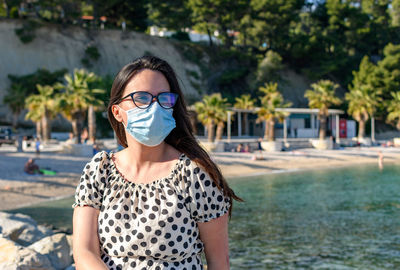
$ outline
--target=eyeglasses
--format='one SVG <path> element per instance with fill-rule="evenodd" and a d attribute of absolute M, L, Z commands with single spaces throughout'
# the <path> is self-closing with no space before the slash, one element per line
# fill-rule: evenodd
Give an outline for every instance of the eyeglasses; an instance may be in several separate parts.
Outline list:
<path fill-rule="evenodd" d="M 133 92 L 122 98 L 120 102 L 127 100 L 132 100 L 135 105 L 139 108 L 141 109 L 145 109 L 149 107 L 155 100 L 159 103 L 160 106 L 166 109 L 170 109 L 171 108 L 175 105 L 178 98 L 178 94 L 169 92 L 162 92 L 155 96 L 148 92 L 142 91 L 136 91 L 138 92 Z M 130 97 L 130 99 L 126 98 Z"/>

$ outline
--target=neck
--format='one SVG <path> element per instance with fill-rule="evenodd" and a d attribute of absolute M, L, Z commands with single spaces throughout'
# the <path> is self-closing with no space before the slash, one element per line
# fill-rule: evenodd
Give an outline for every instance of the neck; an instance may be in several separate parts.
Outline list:
<path fill-rule="evenodd" d="M 142 144 L 138 142 L 132 138 L 127 138 L 128 146 L 125 150 L 126 154 L 131 158 L 127 159 L 132 161 L 137 164 L 142 164 L 148 162 L 161 162 L 165 160 L 167 149 L 167 143 L 163 142 L 159 145 L 152 147 L 147 146 Z"/>

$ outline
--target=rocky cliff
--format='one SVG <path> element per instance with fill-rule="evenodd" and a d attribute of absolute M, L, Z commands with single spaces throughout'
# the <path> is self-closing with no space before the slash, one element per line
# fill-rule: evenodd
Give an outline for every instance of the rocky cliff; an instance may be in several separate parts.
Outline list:
<path fill-rule="evenodd" d="M 60 25 L 42 25 L 35 30 L 33 41 L 24 44 L 16 34 L 14 29 L 21 28 L 23 22 L 16 20 L 8 20 L 2 19 L 0 23 L 0 119 L 11 122 L 11 114 L 3 102 L 3 98 L 10 84 L 7 74 L 22 75 L 33 73 L 39 68 L 44 68 L 50 71 L 66 68 L 71 72 L 75 68 L 83 68 L 82 60 L 85 56 L 85 51 L 88 46 L 95 46 L 100 54 L 100 58 L 94 62 L 92 70 L 101 76 L 109 74 L 113 76 L 118 72 L 120 68 L 132 60 L 145 54 L 150 54 L 163 58 L 171 64 L 177 73 L 186 97 L 193 99 L 199 98 L 199 92 L 192 86 L 201 83 L 187 74 L 201 73 L 198 66 L 184 59 L 179 50 L 171 42 L 164 38 L 154 37 L 140 33 L 116 30 L 90 30 L 79 27 L 64 27 Z"/>

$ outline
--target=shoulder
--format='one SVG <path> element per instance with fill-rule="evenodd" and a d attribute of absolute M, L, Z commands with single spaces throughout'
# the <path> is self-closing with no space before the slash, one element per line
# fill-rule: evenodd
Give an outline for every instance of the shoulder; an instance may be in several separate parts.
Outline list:
<path fill-rule="evenodd" d="M 185 181 L 185 182 L 189 182 L 189 186 L 193 185 L 194 183 L 194 187 L 198 188 L 199 186 L 203 186 L 203 185 L 207 187 L 209 186 L 216 187 L 215 181 L 214 181 L 208 172 L 208 170 L 202 166 L 199 162 L 192 159 L 191 159 L 185 155 L 184 154 L 182 158 L 181 156 L 181 172 Z"/>
<path fill-rule="evenodd" d="M 107 169 L 110 164 L 110 161 L 112 154 L 110 154 L 105 151 L 101 151 L 92 157 L 91 159 L 86 165 L 84 169 L 84 171 L 94 171 L 103 170 Z"/>
<path fill-rule="evenodd" d="M 100 151 L 92 157 L 91 161 L 88 163 L 100 163 L 109 162 L 109 160 L 112 156 L 112 153 L 109 153 L 105 151 Z"/>

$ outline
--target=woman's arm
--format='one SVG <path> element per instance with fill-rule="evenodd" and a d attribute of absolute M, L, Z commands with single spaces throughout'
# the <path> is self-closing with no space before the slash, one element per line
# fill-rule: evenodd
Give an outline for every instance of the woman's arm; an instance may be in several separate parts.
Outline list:
<path fill-rule="evenodd" d="M 204 243 L 204 247 L 207 263 L 208 270 L 229 270 L 229 258 L 228 235 L 228 214 L 225 215 L 207 222 L 201 223 L 199 221 L 198 225 L 200 233 L 200 240 Z"/>
<path fill-rule="evenodd" d="M 109 269 L 100 258 L 100 248 L 98 234 L 98 220 L 99 210 L 86 206 L 83 207 L 77 207 L 74 209 L 73 220 L 73 255 L 76 267 L 77 270 L 84 270 L 88 269 L 99 270 L 104 270 Z"/>

